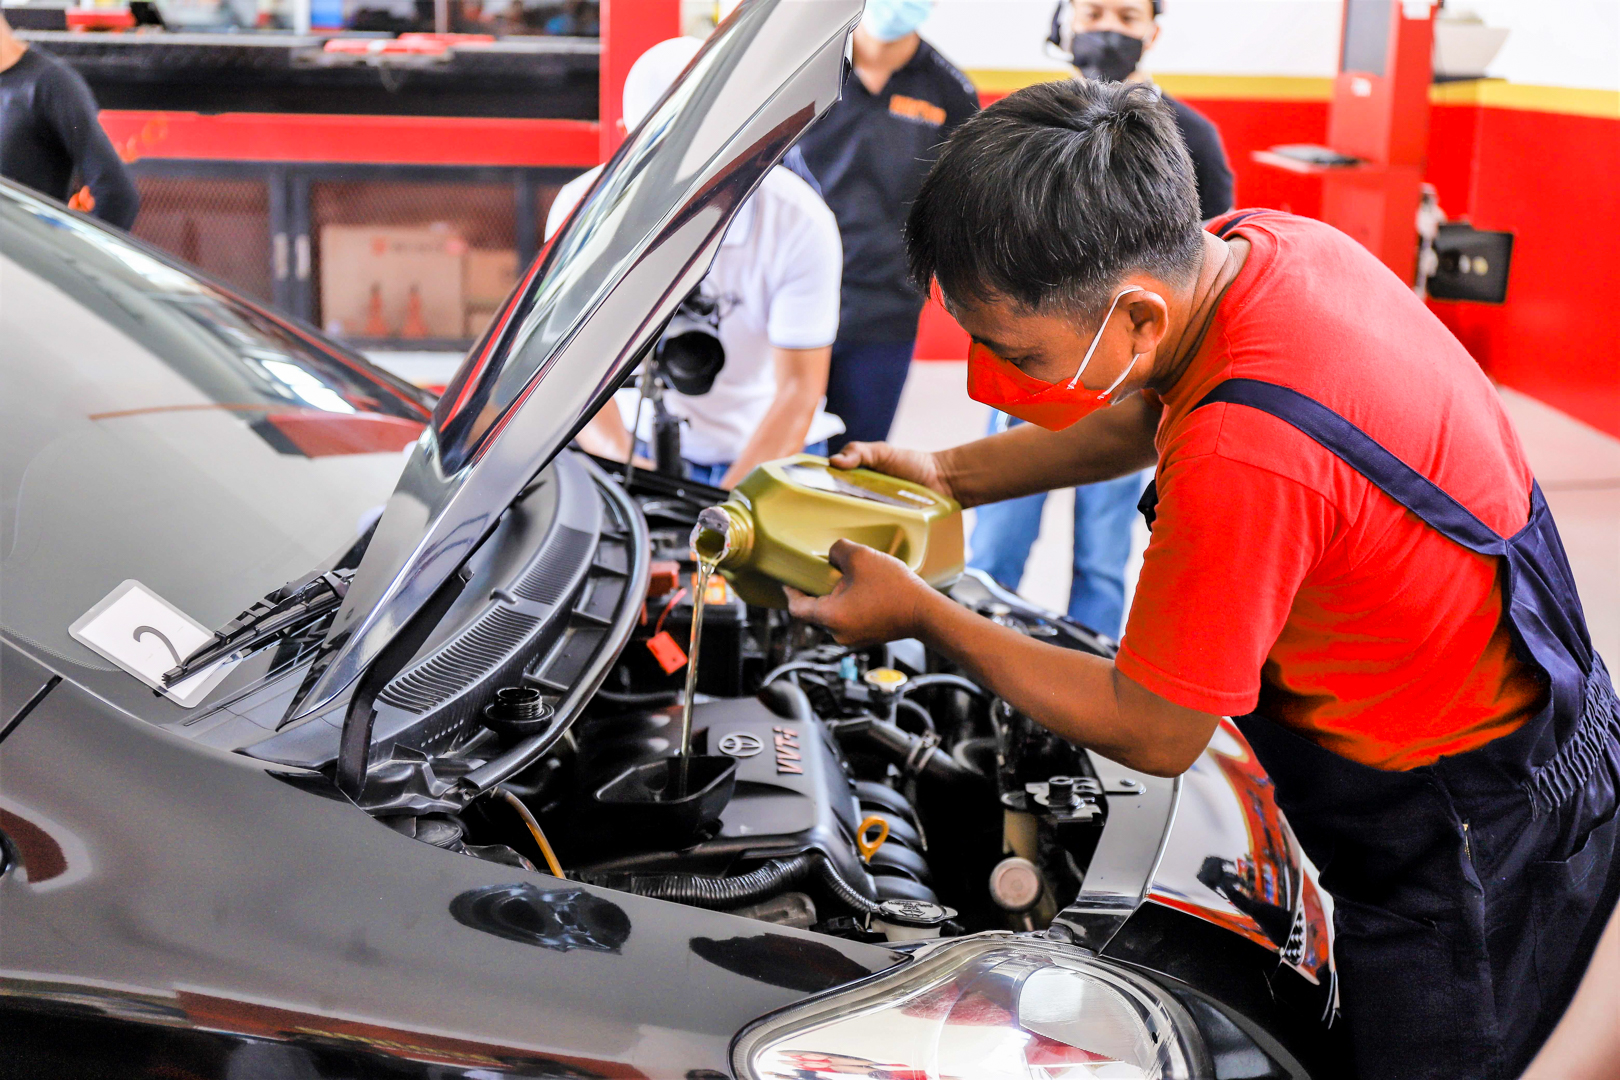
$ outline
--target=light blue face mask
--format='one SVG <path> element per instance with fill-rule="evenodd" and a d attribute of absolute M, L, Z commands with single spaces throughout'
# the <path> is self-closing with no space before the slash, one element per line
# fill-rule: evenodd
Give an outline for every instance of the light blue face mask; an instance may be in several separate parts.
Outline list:
<path fill-rule="evenodd" d="M 880 41 L 887 42 L 895 41 L 913 32 L 927 19 L 933 8 L 933 0 L 867 0 L 863 21 L 864 28 Z"/>

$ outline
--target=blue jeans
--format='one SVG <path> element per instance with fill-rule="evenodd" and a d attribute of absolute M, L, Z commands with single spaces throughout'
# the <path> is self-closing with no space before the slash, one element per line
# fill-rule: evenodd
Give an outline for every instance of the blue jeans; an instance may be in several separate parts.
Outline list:
<path fill-rule="evenodd" d="M 1073 574 L 1067 615 L 1076 622 L 1117 639 L 1122 631 L 1124 615 L 1124 572 L 1130 553 L 1133 521 L 1146 478 L 1145 472 L 1075 488 Z M 969 566 L 987 572 L 1002 586 L 1016 591 L 1023 576 L 1029 552 L 1039 533 L 1046 493 L 979 506 L 971 539 Z M 992 413 L 991 433 L 1021 422 Z"/>
<path fill-rule="evenodd" d="M 684 459 L 688 480 L 717 487 L 733 463 L 729 462 L 701 464 Z M 804 453 L 826 457 L 828 450 L 828 442 L 824 440 L 804 447 Z M 649 459 L 653 456 L 651 448 L 643 441 L 637 439 L 635 453 Z"/>
<path fill-rule="evenodd" d="M 826 395 L 826 411 L 841 418 L 846 431 L 828 441 L 835 452 L 849 441 L 880 441 L 887 440 L 910 367 L 916 341 L 908 339 L 903 341 L 875 342 L 836 342 L 832 351 Z"/>

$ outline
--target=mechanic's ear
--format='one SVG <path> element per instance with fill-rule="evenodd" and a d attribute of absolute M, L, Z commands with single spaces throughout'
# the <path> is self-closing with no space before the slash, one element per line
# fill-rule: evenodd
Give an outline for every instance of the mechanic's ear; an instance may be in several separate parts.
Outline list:
<path fill-rule="evenodd" d="M 1143 290 L 1133 294 L 1125 300 L 1124 306 L 1130 323 L 1131 351 L 1135 354 L 1144 355 L 1153 353 L 1169 332 L 1170 316 L 1167 302 L 1159 293 Z"/>

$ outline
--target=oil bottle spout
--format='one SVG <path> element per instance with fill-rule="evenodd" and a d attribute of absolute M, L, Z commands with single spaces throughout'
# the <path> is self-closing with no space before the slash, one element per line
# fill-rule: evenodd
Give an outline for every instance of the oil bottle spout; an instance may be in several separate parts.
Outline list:
<path fill-rule="evenodd" d="M 759 465 L 740 482 L 725 502 L 701 510 L 691 536 L 692 557 L 702 566 L 722 573 L 740 598 L 749 605 L 784 610 L 788 608 L 787 586 L 813 596 L 827 596 L 841 576 L 828 562 L 829 549 L 841 538 L 890 553 L 935 587 L 945 586 L 962 573 L 964 549 L 960 506 L 929 488 L 865 469 L 834 470 L 824 458 L 803 454 Z"/>
<path fill-rule="evenodd" d="M 691 546 L 699 561 L 715 567 L 745 561 L 753 547 L 754 531 L 752 518 L 745 509 L 731 502 L 705 508 L 700 513 L 691 536 Z"/>

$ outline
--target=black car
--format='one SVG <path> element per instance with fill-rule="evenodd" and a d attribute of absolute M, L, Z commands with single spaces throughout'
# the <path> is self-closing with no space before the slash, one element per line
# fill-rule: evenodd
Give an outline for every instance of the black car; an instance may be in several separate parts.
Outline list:
<path fill-rule="evenodd" d="M 697 514 L 724 492 L 587 458 L 568 442 L 627 376 L 699 279 L 740 201 L 836 96 L 859 0 L 753 0 L 726 24 L 617 156 L 436 402 L 328 340 L 53 202 L 0 183 L 0 495 L 0 859 L 0 1075 L 8 1077 L 553 1077 L 934 1078 L 1317 1077 L 1335 1075 L 1329 905 L 1241 735 L 1224 724 L 1194 769 L 1174 781 L 1138 774 L 1050 735 L 911 640 L 854 652 L 720 589 L 711 598 L 694 715 L 701 770 L 682 799 L 656 784 L 675 749 L 680 685 L 646 646 L 661 631 L 683 641 L 691 620 L 689 536 Z M 1019 631 L 1106 656 L 1114 643 L 968 573 L 952 589 L 956 600 Z"/>

